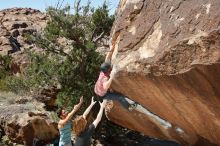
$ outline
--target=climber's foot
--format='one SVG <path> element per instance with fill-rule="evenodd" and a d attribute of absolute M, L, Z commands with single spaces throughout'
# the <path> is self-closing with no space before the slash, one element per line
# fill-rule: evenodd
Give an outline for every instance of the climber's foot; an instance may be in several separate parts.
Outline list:
<path fill-rule="evenodd" d="M 134 110 L 137 106 L 137 103 L 133 102 L 135 103 L 130 104 L 128 108 L 129 112 L 130 111 Z"/>

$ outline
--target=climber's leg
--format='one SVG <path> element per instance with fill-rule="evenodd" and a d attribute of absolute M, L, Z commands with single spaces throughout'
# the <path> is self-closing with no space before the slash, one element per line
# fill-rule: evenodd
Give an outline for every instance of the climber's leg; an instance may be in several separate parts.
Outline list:
<path fill-rule="evenodd" d="M 129 103 L 125 98 L 125 96 L 119 93 L 113 92 L 108 92 L 104 97 L 104 99 L 115 100 L 119 101 L 120 104 L 125 108 L 129 110 L 133 110 L 136 106 L 135 106 L 133 102 L 133 104 L 129 104 Z"/>

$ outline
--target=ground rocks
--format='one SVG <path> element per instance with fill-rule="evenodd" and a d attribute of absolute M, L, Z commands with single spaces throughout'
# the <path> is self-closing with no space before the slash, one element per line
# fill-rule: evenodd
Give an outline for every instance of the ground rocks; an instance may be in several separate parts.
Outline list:
<path fill-rule="evenodd" d="M 36 100 L 45 104 L 45 108 L 48 110 L 55 110 L 57 109 L 56 98 L 57 100 L 57 95 L 59 91 L 60 90 L 56 87 L 50 87 L 46 88 L 39 89 L 39 91 L 37 91 L 37 92 L 34 96 L 34 97 Z"/>
<path fill-rule="evenodd" d="M 30 104 L 16 104 L 4 106 L 0 106 L 0 113 L 1 121 L 0 119 L 2 133 L 8 137 L 11 141 L 19 144 L 23 144 L 27 146 L 30 146 L 32 143 L 34 138 L 36 138 L 42 140 L 50 140 L 55 138 L 59 135 L 57 127 L 57 123 L 53 122 L 53 121 L 50 117 L 49 113 L 43 112 L 45 111 L 40 111 L 36 109 L 33 104 L 29 103 Z"/>

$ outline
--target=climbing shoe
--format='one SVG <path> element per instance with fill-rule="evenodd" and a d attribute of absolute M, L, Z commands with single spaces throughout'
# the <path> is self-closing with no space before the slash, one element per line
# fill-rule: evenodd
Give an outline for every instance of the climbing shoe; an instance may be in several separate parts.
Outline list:
<path fill-rule="evenodd" d="M 129 112 L 130 111 L 134 110 L 137 106 L 137 103 L 133 102 L 135 103 L 130 104 L 128 108 Z"/>

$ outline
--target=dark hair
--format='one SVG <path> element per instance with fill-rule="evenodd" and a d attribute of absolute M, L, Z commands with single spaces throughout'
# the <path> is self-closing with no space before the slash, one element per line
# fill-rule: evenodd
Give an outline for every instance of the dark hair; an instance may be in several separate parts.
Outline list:
<path fill-rule="evenodd" d="M 63 108 L 59 108 L 56 112 L 56 113 L 59 118 L 61 118 L 61 116 Z"/>
<path fill-rule="evenodd" d="M 100 69 L 101 71 L 105 73 L 108 72 L 111 67 L 111 64 L 107 62 L 105 62 L 101 64 Z"/>

